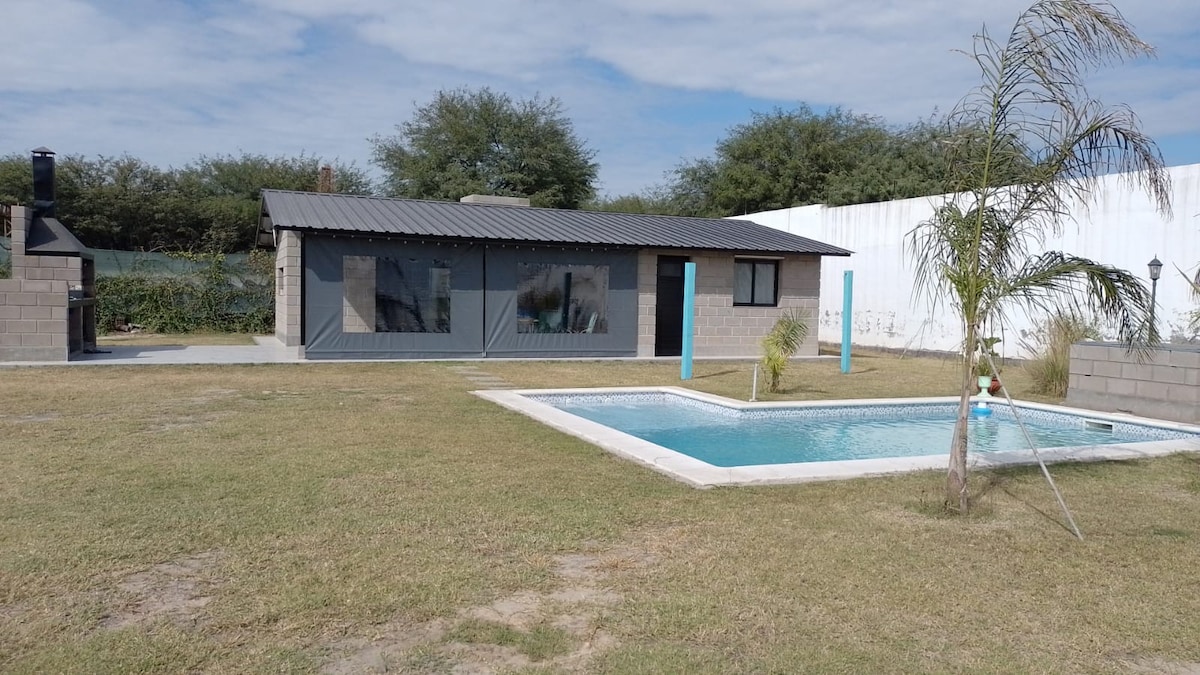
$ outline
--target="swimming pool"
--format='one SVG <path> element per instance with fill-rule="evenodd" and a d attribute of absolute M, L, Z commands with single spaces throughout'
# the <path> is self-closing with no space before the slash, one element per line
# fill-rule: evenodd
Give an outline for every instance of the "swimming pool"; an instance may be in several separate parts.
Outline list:
<path fill-rule="evenodd" d="M 746 403 L 674 387 L 606 389 L 489 391 L 476 394 L 696 486 L 797 482 L 945 467 L 956 412 L 957 398 L 771 403 Z M 1136 458 L 1200 449 L 1200 428 L 1162 421 L 1021 402 L 1021 414 L 1044 459 L 1050 461 Z M 1006 402 L 992 401 L 992 416 L 971 420 L 971 458 L 977 466 L 1035 462 Z"/>

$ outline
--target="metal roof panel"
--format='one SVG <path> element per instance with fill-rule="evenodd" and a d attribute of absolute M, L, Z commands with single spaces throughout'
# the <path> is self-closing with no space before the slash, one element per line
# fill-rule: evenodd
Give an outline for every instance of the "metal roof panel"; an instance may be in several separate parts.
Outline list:
<path fill-rule="evenodd" d="M 666 248 L 849 256 L 851 251 L 743 220 L 582 211 L 516 206 L 371 197 L 338 194 L 264 190 L 262 208 L 275 228 L 404 236 L 442 237 L 532 243 Z"/>

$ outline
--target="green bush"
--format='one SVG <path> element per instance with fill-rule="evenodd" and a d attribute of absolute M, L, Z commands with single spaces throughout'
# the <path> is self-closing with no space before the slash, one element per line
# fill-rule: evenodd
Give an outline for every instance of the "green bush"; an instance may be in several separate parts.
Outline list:
<path fill-rule="evenodd" d="M 1066 396 L 1069 381 L 1070 347 L 1076 342 L 1100 339 L 1099 329 L 1094 320 L 1071 312 L 1056 314 L 1039 326 L 1031 341 L 1023 341 L 1024 347 L 1037 355 L 1024 366 L 1034 383 L 1035 390 L 1041 393 L 1058 397 Z"/>
<path fill-rule="evenodd" d="M 195 273 L 184 276 L 167 276 L 152 274 L 136 266 L 128 273 L 97 278 L 97 323 L 99 332 L 110 332 L 122 323 L 135 324 L 157 333 L 181 333 L 202 331 L 223 332 L 266 333 L 274 329 L 273 280 L 269 255 L 256 252 L 244 269 L 228 266 L 223 255 L 201 254 L 183 254 L 187 259 L 201 264 Z"/>

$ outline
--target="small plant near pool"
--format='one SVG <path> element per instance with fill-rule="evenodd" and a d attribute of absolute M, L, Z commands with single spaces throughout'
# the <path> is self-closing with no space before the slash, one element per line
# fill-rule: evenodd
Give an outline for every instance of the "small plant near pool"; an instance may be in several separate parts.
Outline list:
<path fill-rule="evenodd" d="M 778 392 L 782 376 L 790 358 L 794 356 L 808 334 L 807 326 L 802 318 L 794 311 L 788 311 L 779 318 L 772 329 L 762 341 L 764 352 L 762 364 L 768 378 L 768 389 L 772 392 Z"/>

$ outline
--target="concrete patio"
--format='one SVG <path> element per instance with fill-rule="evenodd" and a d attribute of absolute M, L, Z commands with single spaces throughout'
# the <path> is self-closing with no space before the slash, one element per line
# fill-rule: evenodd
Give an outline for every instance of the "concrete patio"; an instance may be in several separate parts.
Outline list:
<path fill-rule="evenodd" d="M 291 363 L 306 362 L 294 356 L 294 350 L 288 350 L 272 336 L 255 336 L 255 345 L 205 345 L 201 346 L 169 345 L 144 346 L 124 345 L 102 345 L 97 353 L 87 353 L 79 354 L 68 361 L 35 361 L 0 363 L 0 367 L 51 366 L 83 366 L 174 365 Z"/>

